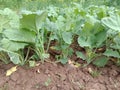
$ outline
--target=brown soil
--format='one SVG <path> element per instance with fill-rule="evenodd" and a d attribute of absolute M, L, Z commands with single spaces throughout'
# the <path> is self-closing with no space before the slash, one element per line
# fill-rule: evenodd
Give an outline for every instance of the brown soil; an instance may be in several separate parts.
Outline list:
<path fill-rule="evenodd" d="M 92 65 L 90 65 L 84 68 L 80 67 L 76 67 L 72 64 L 62 65 L 53 63 L 45 62 L 44 64 L 40 64 L 40 65 L 33 68 L 23 67 L 17 67 L 17 71 L 8 77 L 5 75 L 7 70 L 14 66 L 13 64 L 7 64 L 9 65 L 1 64 L 0 67 L 0 90 L 119 90 L 120 88 L 120 68 L 114 65 L 107 65 L 106 67 L 102 68 L 97 68 Z M 91 68 L 94 73 L 97 69 L 97 72 L 100 72 L 100 74 L 96 76 L 90 73 L 91 70 Z"/>

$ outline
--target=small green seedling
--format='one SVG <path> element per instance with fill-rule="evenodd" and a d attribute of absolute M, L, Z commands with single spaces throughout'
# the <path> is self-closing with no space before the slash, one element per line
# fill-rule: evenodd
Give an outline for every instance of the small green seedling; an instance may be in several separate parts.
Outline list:
<path fill-rule="evenodd" d="M 44 83 L 47 88 L 50 84 L 51 82 L 51 79 L 49 78 L 44 82 L 46 83 Z"/>
<path fill-rule="evenodd" d="M 98 77 L 101 73 L 101 72 L 97 70 L 93 70 L 90 68 L 88 68 L 89 73 L 91 74 L 93 78 Z"/>

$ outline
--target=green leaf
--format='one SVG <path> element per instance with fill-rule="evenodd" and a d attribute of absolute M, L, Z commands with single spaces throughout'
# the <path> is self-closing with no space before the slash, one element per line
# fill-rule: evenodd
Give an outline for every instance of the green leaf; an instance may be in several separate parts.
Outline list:
<path fill-rule="evenodd" d="M 106 57 L 99 57 L 92 63 L 95 65 L 99 67 L 103 67 L 107 64 L 108 60 L 108 58 Z"/>
<path fill-rule="evenodd" d="M 15 12 L 8 8 L 3 9 L 5 10 L 0 10 L 0 33 L 4 30 L 2 29 L 15 28 L 19 28 L 19 15 Z"/>
<path fill-rule="evenodd" d="M 113 51 L 112 49 L 108 49 L 104 52 L 104 56 L 105 55 L 109 57 L 110 56 L 118 58 L 120 58 L 120 55 L 118 51 Z"/>
<path fill-rule="evenodd" d="M 95 24 L 91 21 L 92 22 L 88 21 L 86 22 L 85 23 L 83 28 L 83 32 L 86 32 L 86 34 L 89 34 L 89 31 L 93 29 L 94 25 Z"/>
<path fill-rule="evenodd" d="M 17 50 L 22 49 L 27 45 L 29 44 L 17 42 L 11 41 L 7 39 L 4 38 L 1 42 L 1 47 L 7 50 L 12 51 L 19 51 Z"/>
<path fill-rule="evenodd" d="M 68 62 L 68 58 L 62 58 L 59 60 L 62 64 L 66 64 Z"/>
<path fill-rule="evenodd" d="M 35 61 L 29 61 L 29 66 L 31 67 L 35 67 L 36 63 Z"/>
<path fill-rule="evenodd" d="M 9 55 L 11 61 L 15 64 L 20 64 L 21 63 L 20 56 L 19 54 L 12 52 L 8 52 L 8 56 Z"/>
<path fill-rule="evenodd" d="M 91 47 L 91 42 L 90 37 L 82 36 L 82 35 L 78 37 L 78 44 L 82 47 Z"/>
<path fill-rule="evenodd" d="M 70 32 L 63 32 L 62 35 L 62 37 L 65 43 L 70 44 L 72 43 L 72 33 Z"/>
<path fill-rule="evenodd" d="M 42 14 L 36 16 L 36 27 L 38 31 L 41 27 L 44 20 L 45 22 L 45 20 L 47 16 L 47 12 L 43 12 Z"/>
<path fill-rule="evenodd" d="M 0 35 L 0 43 L 2 39 L 3 39 L 2 34 L 1 32 Z"/>
<path fill-rule="evenodd" d="M 117 14 L 111 14 L 110 17 L 106 17 L 102 19 L 102 23 L 106 25 L 108 27 L 119 32 L 120 32 L 120 16 Z"/>
<path fill-rule="evenodd" d="M 86 60 L 86 56 L 81 52 L 76 51 L 78 52 L 76 52 L 77 57 L 82 58 L 80 59 Z"/>
<path fill-rule="evenodd" d="M 49 58 L 50 55 L 47 53 L 42 53 L 42 57 L 45 59 Z"/>
<path fill-rule="evenodd" d="M 35 23 L 36 18 L 36 14 L 27 14 L 29 15 L 23 14 L 21 19 L 20 20 L 20 27 L 23 28 L 36 32 L 36 21 Z"/>
<path fill-rule="evenodd" d="M 24 29 L 20 29 L 22 30 L 6 30 L 2 33 L 10 40 L 22 42 L 33 43 L 35 43 L 36 35 L 34 32 Z"/>
<path fill-rule="evenodd" d="M 37 33 L 37 30 L 38 32 L 41 27 L 43 22 L 46 18 L 47 16 L 47 12 L 44 12 L 40 14 L 23 14 L 22 19 L 21 17 L 20 22 L 21 28 L 23 28 L 33 31 Z"/>
<path fill-rule="evenodd" d="M 113 40 L 114 44 L 113 42 L 110 47 L 114 49 L 118 49 L 119 51 L 120 47 L 120 35 L 117 35 Z"/>
<path fill-rule="evenodd" d="M 95 45 L 95 47 L 98 47 L 102 45 L 105 40 L 106 40 L 107 36 L 106 37 L 107 34 L 105 30 L 104 30 L 100 32 L 99 32 L 96 34 L 95 35 L 94 39 L 93 43 L 94 41 L 93 46 Z"/>

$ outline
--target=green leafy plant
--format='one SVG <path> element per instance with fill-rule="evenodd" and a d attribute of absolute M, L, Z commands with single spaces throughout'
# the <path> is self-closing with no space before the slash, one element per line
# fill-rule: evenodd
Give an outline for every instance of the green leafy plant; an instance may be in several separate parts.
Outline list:
<path fill-rule="evenodd" d="M 104 43 L 106 39 L 107 32 L 106 31 L 100 22 L 101 21 L 99 21 L 93 17 L 92 16 L 88 16 L 88 18 L 85 23 L 83 28 L 78 38 L 78 42 L 80 46 L 84 47 L 86 50 L 86 56 L 81 55 L 83 54 L 78 54 L 84 59 L 86 59 L 88 64 L 92 62 L 92 60 L 93 60 L 98 56 L 100 55 L 96 54 L 96 52 L 97 48 L 101 47 L 106 43 Z"/>
<path fill-rule="evenodd" d="M 23 65 L 26 61 L 28 58 L 29 60 L 28 56 L 29 52 L 29 48 L 26 55 L 25 57 L 24 54 L 24 47 L 27 46 L 28 48 L 30 47 L 29 46 L 33 48 L 33 49 L 36 53 L 40 60 L 41 59 L 43 63 L 44 59 L 44 58 L 48 57 L 48 54 L 45 53 L 44 46 L 44 30 L 42 28 L 42 23 L 45 19 L 47 15 L 46 11 L 39 14 L 35 13 L 37 14 L 32 14 L 32 12 L 27 14 L 22 14 L 22 18 L 18 19 L 20 18 L 16 16 L 16 17 L 18 20 L 18 27 L 13 27 L 13 25 L 10 24 L 13 22 L 14 22 L 14 18 L 13 18 L 9 16 L 7 17 L 9 18 L 11 19 L 9 20 L 7 25 L 10 25 L 8 24 L 12 25 L 8 27 L 6 29 L 6 26 L 4 31 L 3 28 L 5 27 L 3 27 L 1 32 L 3 36 L 1 40 L 1 46 L 0 51 L 2 51 L 7 52 L 8 56 L 9 56 L 11 61 L 15 64 L 21 64 Z M 11 14 L 12 12 L 12 11 L 8 9 L 7 9 Z M 3 15 L 4 13 L 6 9 L 3 11 Z M 6 17 L 8 14 L 7 15 L 8 11 L 6 14 Z M 2 10 L 1 13 L 2 15 Z M 14 12 L 13 15 L 15 14 Z"/>
<path fill-rule="evenodd" d="M 19 13 L 19 15 L 14 11 L 8 8 L 1 10 L 0 11 L 0 59 L 6 63 L 10 62 L 9 61 L 8 58 L 15 64 L 25 65 L 23 64 L 28 63 L 29 63 L 30 67 L 33 67 L 35 63 L 34 59 L 38 60 L 40 59 L 43 63 L 46 58 L 49 58 L 49 50 L 51 49 L 58 52 L 55 56 L 57 60 L 57 62 L 61 62 L 62 64 L 66 64 L 71 56 L 72 56 L 73 52 L 76 53 L 77 57 L 81 58 L 89 64 L 92 63 L 100 67 L 104 67 L 107 63 L 111 57 L 117 58 L 117 62 L 119 62 L 120 56 L 120 11 L 114 7 L 109 7 L 104 5 L 100 6 L 91 5 L 87 7 L 84 7 L 86 1 L 84 0 L 83 0 L 82 5 L 77 3 L 72 3 L 71 7 L 67 7 L 61 8 L 53 6 L 49 6 L 45 9 L 40 10 L 35 12 L 23 10 Z M 74 50 L 71 46 L 74 42 L 78 43 L 80 47 L 84 48 L 84 53 L 79 50 Z M 77 37 L 77 41 L 74 40 L 74 37 Z M 105 49 L 101 52 L 99 50 L 101 49 Z M 97 4 L 96 0 L 93 1 L 95 1 Z"/>
<path fill-rule="evenodd" d="M 33 46 L 34 50 L 38 56 L 42 61 L 43 62 L 45 58 L 48 58 L 49 56 L 50 55 L 46 54 L 44 49 L 44 45 L 45 41 L 44 43 L 45 38 L 48 38 L 44 36 L 45 34 L 45 32 L 43 28 L 42 27 L 43 22 L 46 18 L 47 17 L 47 13 L 46 12 L 42 12 L 40 15 L 34 14 L 27 14 L 29 15 L 24 14 L 22 18 L 20 19 L 21 27 L 22 29 L 26 29 L 29 30 L 29 31 L 33 36 L 32 35 L 31 38 L 33 38 L 33 42 L 30 44 Z M 27 36 L 29 37 L 30 37 L 30 36 Z"/>

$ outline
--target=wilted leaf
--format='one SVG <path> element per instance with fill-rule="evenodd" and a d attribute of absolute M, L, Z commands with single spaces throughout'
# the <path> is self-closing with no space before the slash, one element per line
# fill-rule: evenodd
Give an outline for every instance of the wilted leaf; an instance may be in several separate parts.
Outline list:
<path fill-rule="evenodd" d="M 17 70 L 17 66 L 15 66 L 13 67 L 8 70 L 7 69 L 6 76 L 9 76 Z"/>
<path fill-rule="evenodd" d="M 82 65 L 79 63 L 75 62 L 74 65 L 76 68 L 80 67 Z"/>

